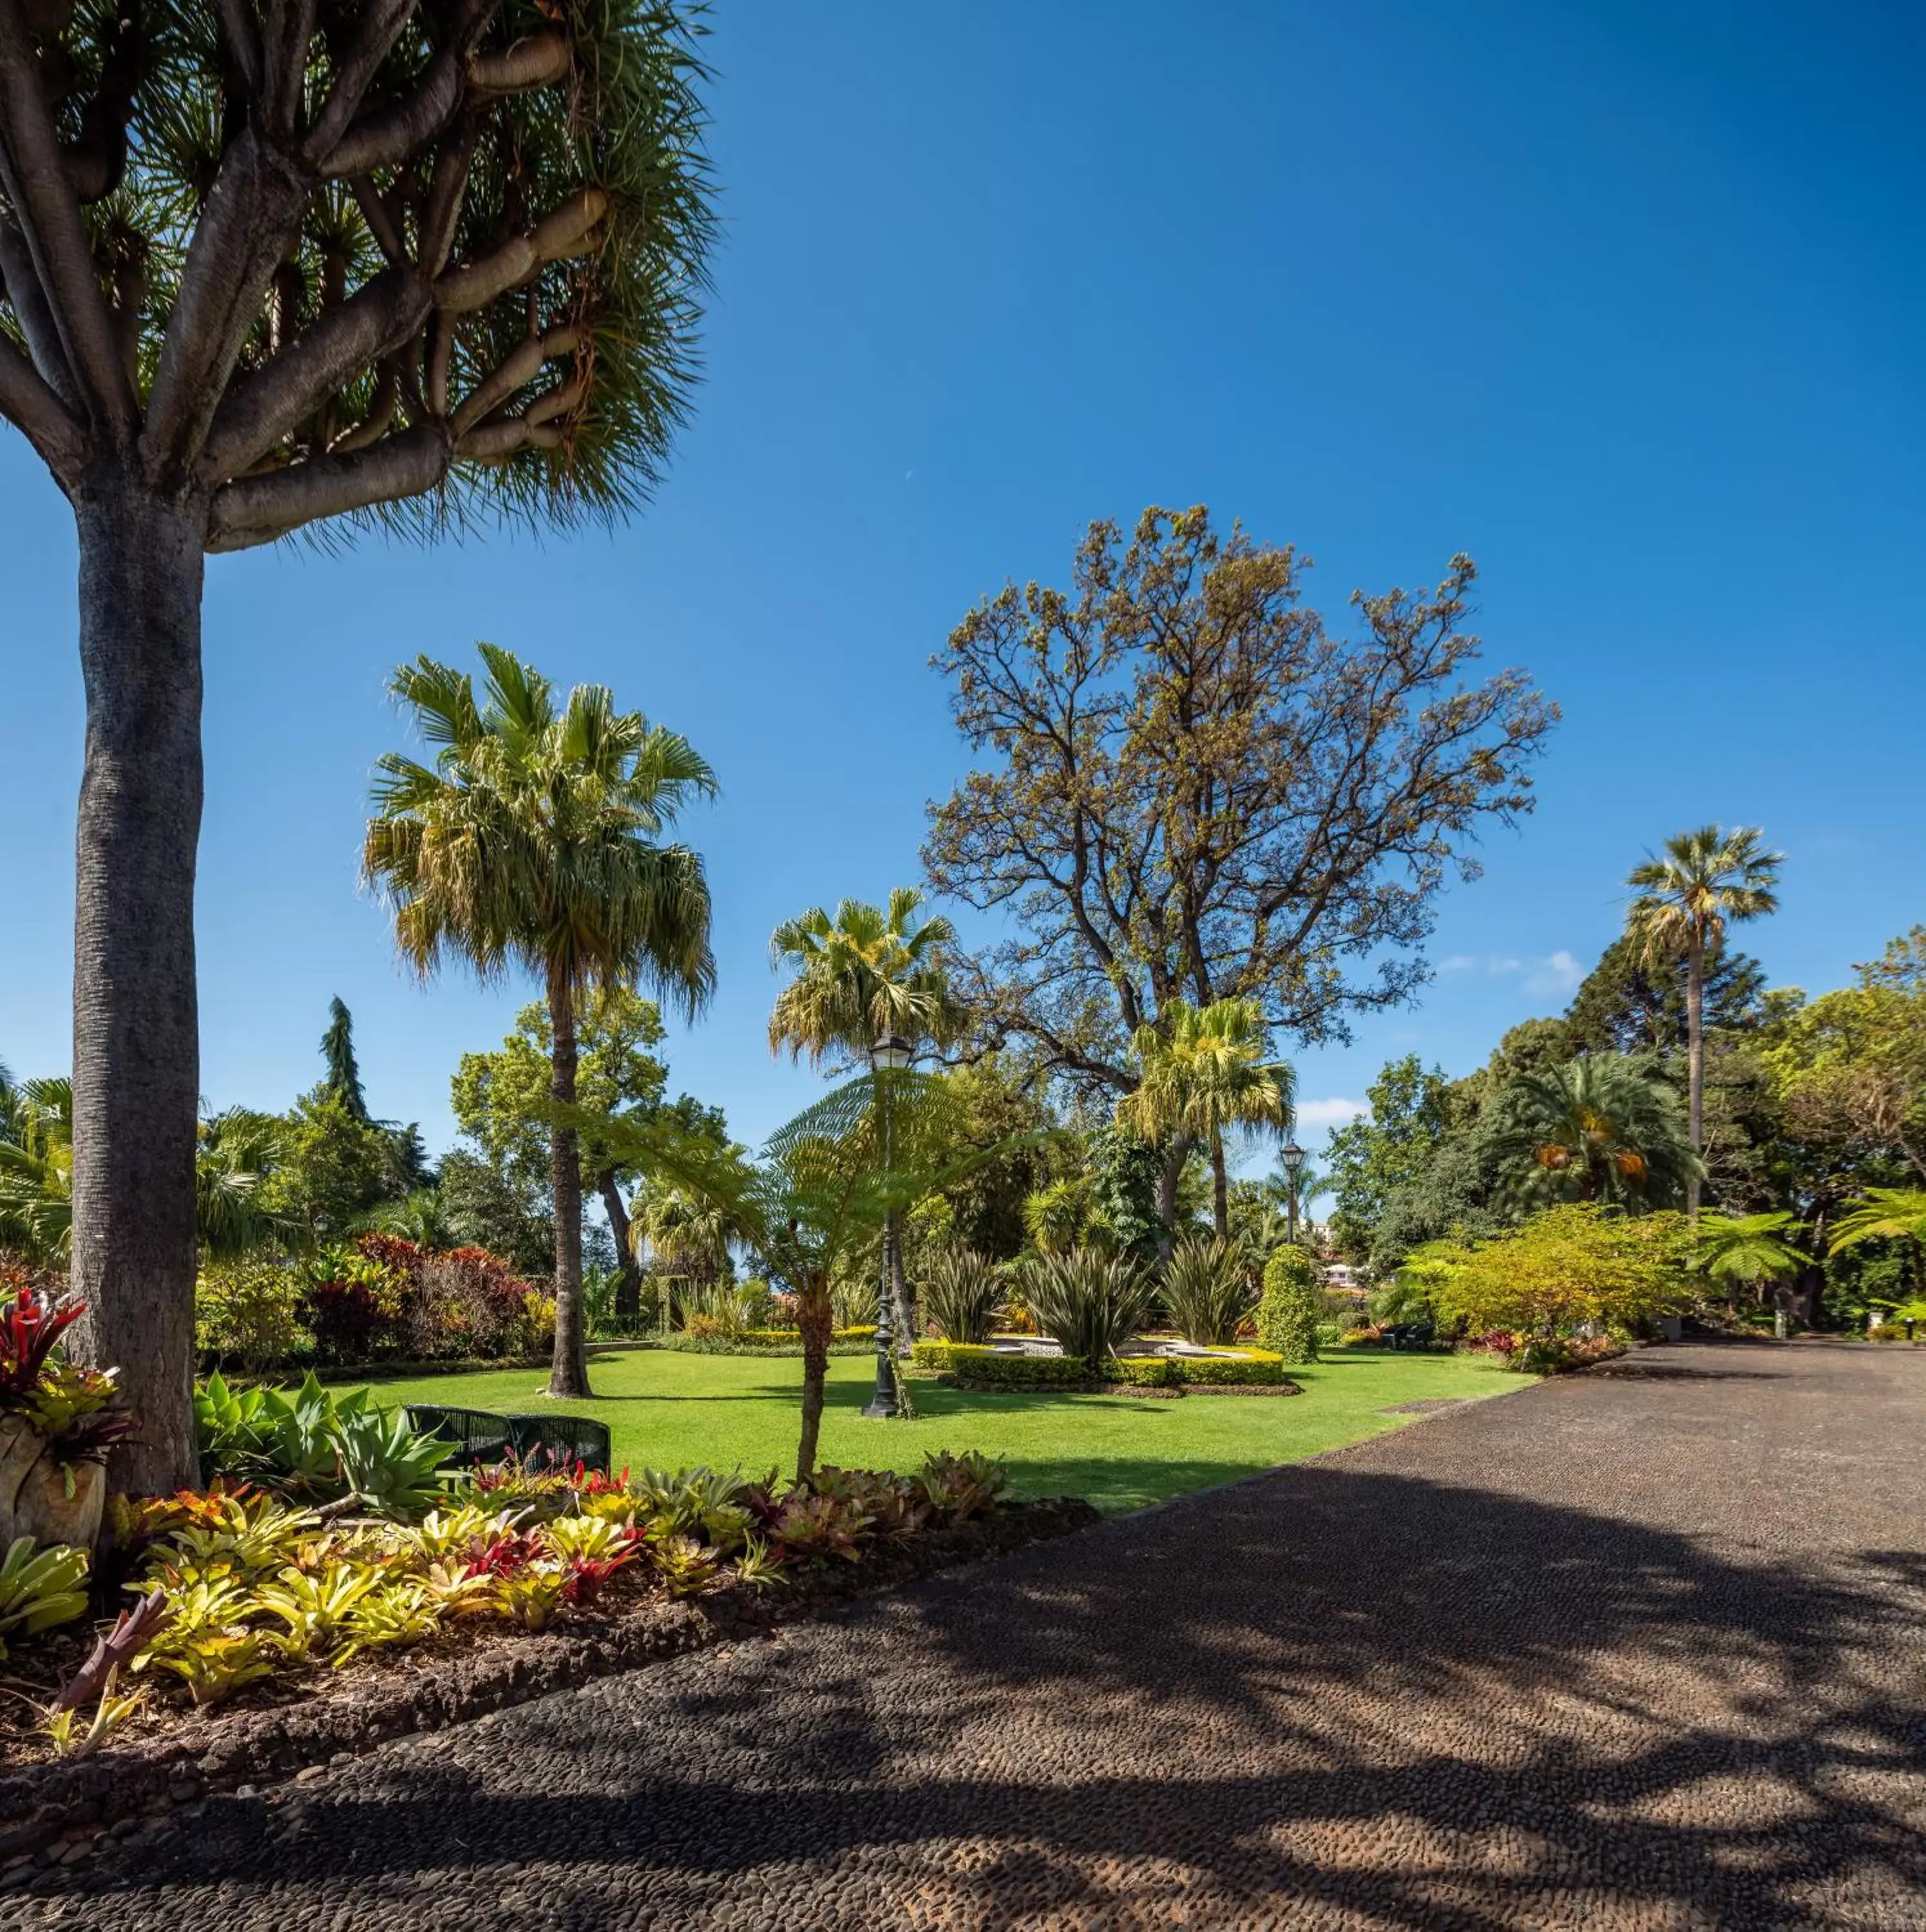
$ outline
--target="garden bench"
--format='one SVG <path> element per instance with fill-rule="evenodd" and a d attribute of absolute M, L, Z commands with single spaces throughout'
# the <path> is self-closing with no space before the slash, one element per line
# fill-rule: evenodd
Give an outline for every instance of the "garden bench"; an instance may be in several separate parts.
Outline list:
<path fill-rule="evenodd" d="M 506 1417 L 470 1408 L 412 1403 L 404 1407 L 404 1418 L 411 1430 L 440 1436 L 454 1446 L 440 1467 L 444 1469 L 488 1466 L 501 1462 L 512 1444 Z"/>
<path fill-rule="evenodd" d="M 590 1470 L 609 1472 L 612 1442 L 608 1426 L 596 1420 L 584 1417 L 545 1412 L 538 1414 L 511 1414 L 496 1419 L 506 1425 L 509 1447 L 518 1460 L 539 1466 L 580 1463 Z"/>
<path fill-rule="evenodd" d="M 1386 1328 L 1382 1332 L 1381 1339 L 1395 1350 L 1423 1348 L 1429 1346 L 1435 1338 L 1435 1324 L 1421 1322 L 1396 1324 Z"/>
<path fill-rule="evenodd" d="M 403 1411 L 410 1429 L 444 1437 L 455 1445 L 442 1468 L 492 1467 L 509 1457 L 537 1466 L 580 1462 L 591 1470 L 608 1472 L 612 1443 L 608 1426 L 591 1418 L 560 1414 L 501 1414 L 440 1405 L 410 1404 Z"/>

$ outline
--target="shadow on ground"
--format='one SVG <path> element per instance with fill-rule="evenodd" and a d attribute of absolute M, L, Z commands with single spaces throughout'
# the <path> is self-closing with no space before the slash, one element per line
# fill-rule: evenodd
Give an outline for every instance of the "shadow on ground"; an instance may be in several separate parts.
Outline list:
<path fill-rule="evenodd" d="M 734 1916 L 804 1924 L 1156 1922 L 1165 1918 L 1417 1925 L 1926 1924 L 1926 1697 L 1921 1635 L 1926 1562 L 1911 1550 L 1732 1550 L 1613 1512 L 1413 1472 L 1412 1444 L 1478 1420 L 1462 1413 L 1338 1457 L 1179 1501 L 973 1574 L 938 1580 L 831 1627 L 608 1683 L 356 1764 L 305 1790 L 298 1823 L 261 1800 L 228 1800 L 140 1863 L 77 1874 L 65 1923 L 225 1927 L 296 1900 L 314 1923 L 380 1907 L 392 1928 L 524 1923 L 517 1883 L 533 1886 L 527 1920 L 599 1926 L 648 1903 L 663 1925 Z"/>

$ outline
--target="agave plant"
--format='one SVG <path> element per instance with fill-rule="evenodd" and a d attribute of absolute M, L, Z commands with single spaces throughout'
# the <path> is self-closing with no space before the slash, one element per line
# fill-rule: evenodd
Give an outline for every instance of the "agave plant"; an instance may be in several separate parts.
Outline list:
<path fill-rule="evenodd" d="M 930 1258 L 924 1271 L 920 1299 L 922 1314 L 946 1340 L 960 1345 L 979 1345 L 987 1341 L 1002 1309 L 1001 1286 L 993 1264 L 972 1249 L 963 1247 L 938 1252 Z"/>
<path fill-rule="evenodd" d="M 1026 1270 L 1026 1299 L 1041 1332 L 1057 1341 L 1066 1356 L 1078 1357 L 1093 1366 L 1111 1357 L 1146 1319 L 1155 1300 L 1155 1280 L 1125 1256 L 1105 1254 L 1086 1248 L 1037 1259 Z"/>
<path fill-rule="evenodd" d="M 1163 1273 L 1161 1298 L 1173 1324 L 1187 1341 L 1199 1346 L 1218 1346 L 1233 1341 L 1239 1324 L 1256 1304 L 1241 1253 L 1235 1244 L 1220 1238 L 1193 1236 L 1177 1244 Z"/>

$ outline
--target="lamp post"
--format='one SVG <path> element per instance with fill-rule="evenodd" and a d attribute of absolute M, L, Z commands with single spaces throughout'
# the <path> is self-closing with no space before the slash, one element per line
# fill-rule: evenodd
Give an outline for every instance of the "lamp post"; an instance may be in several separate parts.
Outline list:
<path fill-rule="evenodd" d="M 1298 1176 L 1306 1156 L 1306 1151 L 1293 1141 L 1288 1142 L 1281 1150 L 1280 1160 L 1288 1177 L 1288 1234 L 1290 1244 L 1295 1246 L 1297 1239 Z"/>
<path fill-rule="evenodd" d="M 886 1214 L 883 1237 L 876 1328 L 876 1376 L 874 1394 L 862 1412 L 866 1418 L 886 1420 L 898 1414 L 894 1362 L 891 1308 L 894 1293 L 892 1264 L 895 1212 L 892 1207 Z M 909 1042 L 892 1031 L 877 1039 L 869 1051 L 875 1100 L 882 1125 L 884 1169 L 886 1180 L 891 1172 L 893 1159 L 891 1116 L 882 1074 L 900 1071 L 909 1065 L 913 1054 Z"/>

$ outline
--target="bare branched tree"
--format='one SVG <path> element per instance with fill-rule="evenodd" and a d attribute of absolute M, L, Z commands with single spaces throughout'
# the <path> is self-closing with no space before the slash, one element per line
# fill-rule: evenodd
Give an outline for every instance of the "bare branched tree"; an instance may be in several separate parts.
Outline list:
<path fill-rule="evenodd" d="M 656 0 L 0 0 L 0 411 L 36 448 L 76 511 L 88 738 L 79 817 L 75 998 L 75 1284 L 91 1305 L 83 1347 L 120 1366 L 145 1428 L 116 1479 L 163 1490 L 190 1478 L 194 1138 L 198 1074 L 192 901 L 202 795 L 200 614 L 204 554 L 257 546 L 332 519 L 428 534 L 508 516 L 566 523 L 621 512 L 648 493 L 686 405 L 710 216 L 690 21 Z"/>
<path fill-rule="evenodd" d="M 1478 871 L 1470 848 L 1480 827 L 1531 808 L 1529 767 L 1558 713 L 1516 669 L 1471 681 L 1479 640 L 1462 628 L 1475 568 L 1460 556 L 1435 591 L 1355 597 L 1363 635 L 1339 638 L 1300 598 L 1305 563 L 1290 548 L 1259 547 L 1239 530 L 1220 538 L 1202 508 L 1146 511 L 1128 542 L 1113 523 L 1093 524 L 1076 556 L 1072 590 L 1008 586 L 969 614 L 933 662 L 952 681 L 954 718 L 973 751 L 990 756 L 932 812 L 923 860 L 935 890 L 1008 916 L 1013 934 L 959 975 L 960 992 L 982 1020 L 979 1050 L 1021 1042 L 1048 1070 L 1087 1089 L 1127 1094 L 1140 1078 L 1131 1042 L 1146 1027 L 1167 1036 L 1173 1013 L 1229 999 L 1257 1001 L 1268 1029 L 1306 1045 L 1345 1037 L 1348 1016 L 1408 1000 L 1427 973 L 1420 952 L 1441 886 Z"/>

